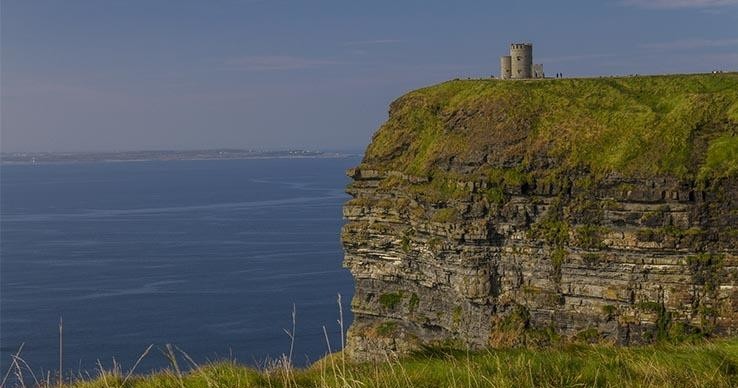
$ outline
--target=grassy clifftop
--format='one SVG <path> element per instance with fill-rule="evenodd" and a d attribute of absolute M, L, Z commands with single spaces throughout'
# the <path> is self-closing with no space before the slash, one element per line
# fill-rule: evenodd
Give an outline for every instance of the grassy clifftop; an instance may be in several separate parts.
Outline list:
<path fill-rule="evenodd" d="M 738 173 L 738 73 L 649 76 L 612 78 L 530 80 L 524 81 L 476 80 L 456 80 L 411 92 L 395 101 L 391 106 L 389 119 L 375 135 L 366 153 L 365 163 L 375 168 L 399 170 L 414 175 L 431 175 L 434 171 L 465 166 L 469 168 L 514 168 L 526 171 L 578 168 L 584 168 L 596 173 L 616 172 L 634 176 L 665 174 L 681 178 L 720 177 Z"/>

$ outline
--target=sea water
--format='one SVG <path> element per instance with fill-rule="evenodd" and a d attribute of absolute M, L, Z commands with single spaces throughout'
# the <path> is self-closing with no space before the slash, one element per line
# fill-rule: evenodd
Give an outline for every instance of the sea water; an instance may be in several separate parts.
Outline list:
<path fill-rule="evenodd" d="M 347 199 L 345 169 L 358 163 L 358 158 L 131 162 L 4 166 L 0 169 L 0 348 L 0 371 L 6 372 L 12 355 L 23 345 L 21 356 L 37 373 L 58 370 L 60 319 L 62 323 L 64 374 L 94 372 L 98 360 L 108 369 L 114 360 L 126 371 L 150 345 L 154 346 L 135 371 L 144 372 L 169 365 L 161 350 L 171 343 L 199 362 L 229 358 L 255 366 L 288 353 L 291 340 L 284 330 L 292 331 L 293 305 L 295 313 L 294 363 L 304 365 L 321 357 L 331 348 L 340 348 L 338 293 L 342 296 L 344 326 L 351 324 L 350 305 L 353 285 L 349 272 L 341 267 L 340 229 L 342 225 L 341 204 Z"/>

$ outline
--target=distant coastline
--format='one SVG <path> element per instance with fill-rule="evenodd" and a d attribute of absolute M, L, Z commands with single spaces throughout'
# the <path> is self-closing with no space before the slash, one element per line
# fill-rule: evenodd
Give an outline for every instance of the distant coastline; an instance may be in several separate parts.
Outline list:
<path fill-rule="evenodd" d="M 115 162 L 170 161 L 201 160 L 224 160 L 298 158 L 344 158 L 359 155 L 358 153 L 303 150 L 259 150 L 237 149 L 214 149 L 210 150 L 179 150 L 100 152 L 3 152 L 0 156 L 0 165 L 22 165 L 72 163 Z"/>

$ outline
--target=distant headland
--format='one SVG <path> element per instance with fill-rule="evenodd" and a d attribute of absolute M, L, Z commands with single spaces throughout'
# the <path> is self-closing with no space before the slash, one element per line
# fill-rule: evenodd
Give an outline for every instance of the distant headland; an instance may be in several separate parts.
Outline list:
<path fill-rule="evenodd" d="M 99 162 L 165 161 L 188 160 L 228 160 L 251 159 L 298 158 L 341 158 L 357 155 L 351 153 L 318 151 L 297 149 L 287 150 L 220 149 L 204 150 L 158 150 L 136 151 L 88 152 L 3 152 L 0 156 L 0 164 L 40 164 L 63 163 Z"/>

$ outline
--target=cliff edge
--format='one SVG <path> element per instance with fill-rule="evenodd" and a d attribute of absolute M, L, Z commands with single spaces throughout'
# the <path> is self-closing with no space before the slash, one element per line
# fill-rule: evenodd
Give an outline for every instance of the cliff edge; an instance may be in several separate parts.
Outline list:
<path fill-rule="evenodd" d="M 476 348 L 550 343 L 565 340 L 630 344 L 669 338 L 734 334 L 738 329 L 738 73 L 585 79 L 510 81 L 489 80 L 451 81 L 409 93 L 391 104 L 388 120 L 374 136 L 360 165 L 347 172 L 353 180 L 346 191 L 353 197 L 343 206 L 347 222 L 342 232 L 346 265 L 355 277 L 356 291 L 352 304 L 355 320 L 349 331 L 347 353 L 357 360 L 407 353 L 424 345 L 442 344 Z"/>

